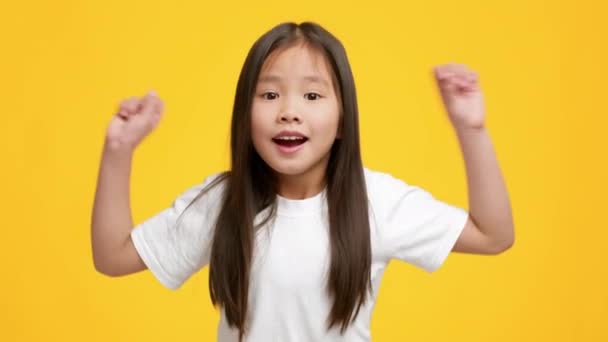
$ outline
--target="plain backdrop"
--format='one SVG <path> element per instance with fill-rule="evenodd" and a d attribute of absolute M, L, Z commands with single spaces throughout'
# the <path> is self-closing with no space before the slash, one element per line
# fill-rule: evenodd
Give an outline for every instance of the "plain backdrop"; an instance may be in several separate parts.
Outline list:
<path fill-rule="evenodd" d="M 90 240 L 90 219 L 105 130 L 121 99 L 141 95 L 154 88 L 166 103 L 166 111 L 158 129 L 146 138 L 135 154 L 131 182 L 131 208 L 136 224 L 167 207 L 180 192 L 228 166 L 229 125 L 237 78 L 249 48 L 257 38 L 279 22 L 313 20 L 324 26 L 343 42 L 351 62 L 358 93 L 364 164 L 425 188 L 444 201 L 468 208 L 464 165 L 456 137 L 441 104 L 430 70 L 434 64 L 460 62 L 479 72 L 487 110 L 487 124 L 511 197 L 516 233 L 515 246 L 499 256 L 451 254 L 441 268 L 432 275 L 403 262 L 392 262 L 384 276 L 371 326 L 373 341 L 608 341 L 608 271 L 605 253 L 608 231 L 606 221 L 606 75 L 606 3 L 598 1 L 384 1 L 362 2 L 340 1 L 61 1 L 8 2 L 0 13 L 0 44 L 2 215 L 0 259 L 0 341 L 215 341 L 219 312 L 209 303 L 208 268 L 202 269 L 177 291 L 166 290 L 148 271 L 116 279 L 102 275 L 94 270 Z"/>

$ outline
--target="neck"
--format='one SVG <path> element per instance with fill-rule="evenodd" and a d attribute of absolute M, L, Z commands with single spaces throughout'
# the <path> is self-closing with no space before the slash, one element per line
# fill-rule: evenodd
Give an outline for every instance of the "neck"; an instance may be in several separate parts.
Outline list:
<path fill-rule="evenodd" d="M 278 174 L 278 194 L 283 197 L 290 199 L 304 199 L 312 197 L 321 192 L 326 185 L 325 171 L 323 168 L 322 172 L 309 172 L 304 174 L 292 175 Z"/>

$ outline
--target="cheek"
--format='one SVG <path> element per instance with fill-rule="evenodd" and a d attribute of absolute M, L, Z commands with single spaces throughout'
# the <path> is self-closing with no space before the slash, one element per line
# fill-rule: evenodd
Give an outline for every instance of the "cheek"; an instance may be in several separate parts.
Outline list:
<path fill-rule="evenodd" d="M 339 113 L 336 108 L 335 112 L 334 110 L 333 110 L 326 115 L 322 123 L 324 131 L 326 131 L 328 135 L 336 135 L 337 133 L 340 121 L 340 117 Z"/>
<path fill-rule="evenodd" d="M 268 114 L 272 111 L 266 106 L 257 104 L 254 102 L 251 109 L 251 123 L 252 129 L 254 128 L 258 130 L 262 130 L 263 131 L 265 127 L 267 127 L 271 124 L 269 115 Z"/>
<path fill-rule="evenodd" d="M 263 114 L 262 116 L 258 108 L 252 107 L 251 116 L 251 123 L 252 135 L 259 131 L 263 129 L 264 125 L 263 120 Z"/>
<path fill-rule="evenodd" d="M 259 112 L 252 110 L 251 117 L 251 136 L 252 142 L 258 153 L 261 153 L 261 149 L 265 149 L 266 143 L 270 142 L 269 137 L 271 133 L 269 127 L 272 127 L 268 124 L 267 119 Z"/>

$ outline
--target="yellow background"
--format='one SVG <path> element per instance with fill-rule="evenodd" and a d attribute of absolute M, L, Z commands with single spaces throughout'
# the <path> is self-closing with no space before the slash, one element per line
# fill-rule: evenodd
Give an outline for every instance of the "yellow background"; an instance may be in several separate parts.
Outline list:
<path fill-rule="evenodd" d="M 404 263 L 392 262 L 384 277 L 372 322 L 372 341 L 608 341 L 608 289 L 606 199 L 607 52 L 606 4 L 600 1 L 485 1 L 365 2 L 208 1 L 63 1 L 5 3 L 0 17 L 2 124 L 2 217 L 0 341 L 215 341 L 219 315 L 209 301 L 206 267 L 175 292 L 162 287 L 149 271 L 116 279 L 94 271 L 90 240 L 90 218 L 105 129 L 120 100 L 156 89 L 167 105 L 160 125 L 135 152 L 131 194 L 133 216 L 137 223 L 170 205 L 175 196 L 211 173 L 227 168 L 229 121 L 238 74 L 251 43 L 274 25 L 284 21 L 316 20 L 337 36 L 346 47 L 355 76 L 359 100 L 364 164 L 426 188 L 440 199 L 467 208 L 465 169 L 454 133 L 441 106 L 431 75 L 431 66 L 451 61 L 464 63 L 479 72 L 487 108 L 487 123 L 511 196 L 517 237 L 513 249 L 495 257 L 452 253 L 438 272 L 431 274 Z"/>

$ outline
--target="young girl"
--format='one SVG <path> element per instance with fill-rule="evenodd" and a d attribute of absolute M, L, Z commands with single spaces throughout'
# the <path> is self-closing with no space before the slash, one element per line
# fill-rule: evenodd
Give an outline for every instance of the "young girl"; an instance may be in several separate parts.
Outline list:
<path fill-rule="evenodd" d="M 280 23 L 256 41 L 247 56 L 238 81 L 231 125 L 231 170 L 211 175 L 178 196 L 172 205 L 133 228 L 129 206 L 129 180 L 131 158 L 136 146 L 158 125 L 164 105 L 155 93 L 125 99 L 108 127 L 92 217 L 93 256 L 96 270 L 110 276 L 122 276 L 149 268 L 161 284 L 175 290 L 202 267 L 209 265 L 209 287 L 212 303 L 221 307 L 218 341 L 370 341 L 370 320 L 382 275 L 390 259 L 403 260 L 430 272 L 438 269 L 451 251 L 494 255 L 512 246 L 514 235 L 509 200 L 484 123 L 484 110 L 476 74 L 462 65 L 450 64 L 435 67 L 435 76 L 448 114 L 457 133 L 466 163 L 470 200 L 470 212 L 435 199 L 429 192 L 384 173 L 362 166 L 359 142 L 358 113 L 354 81 L 345 50 L 337 38 L 316 23 Z"/>

